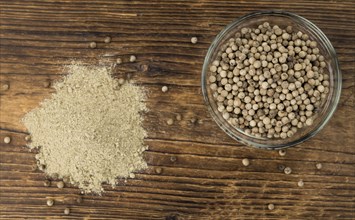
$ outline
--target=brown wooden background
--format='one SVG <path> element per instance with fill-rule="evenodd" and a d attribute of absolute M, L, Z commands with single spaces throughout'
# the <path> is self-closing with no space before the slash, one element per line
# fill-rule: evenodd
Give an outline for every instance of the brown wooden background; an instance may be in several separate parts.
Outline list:
<path fill-rule="evenodd" d="M 19 1 L 0 1 L 1 19 L 1 85 L 10 84 L 8 91 L 1 90 L 0 159 L 0 217 L 4 219 L 17 218 L 38 219 L 42 218 L 117 219 L 355 219 L 355 146 L 354 142 L 355 126 L 354 92 L 355 88 L 355 1 L 216 1 L 210 0 L 188 1 L 108 1 Z M 315 137 L 303 144 L 287 150 L 287 155 L 283 158 L 276 152 L 255 149 L 241 145 L 224 134 L 208 115 L 200 90 L 200 74 L 205 53 L 216 34 L 226 25 L 238 17 L 250 12 L 264 9 L 281 9 L 296 13 L 309 19 L 321 28 L 330 39 L 338 54 L 343 76 L 343 89 L 339 107 L 328 125 Z M 81 204 L 74 202 L 80 193 L 76 187 L 61 188 L 43 186 L 45 175 L 36 169 L 34 154 L 24 147 L 26 131 L 20 121 L 21 117 L 51 93 L 54 89 L 46 88 L 46 82 L 60 78 L 62 65 L 69 63 L 71 59 L 77 59 L 89 64 L 98 64 L 102 54 L 118 54 L 125 59 L 119 72 L 130 73 L 137 82 L 144 84 L 150 92 L 148 106 L 151 110 L 147 115 L 145 125 L 149 132 L 148 143 L 151 149 L 145 154 L 150 168 L 113 190 L 108 187 L 104 196 L 85 195 Z M 176 113 L 182 114 L 183 120 L 170 126 L 165 123 L 168 118 L 175 117 Z M 279 170 L 279 166 L 290 166 L 294 172 L 288 176 Z M 52 207 L 45 206 L 47 198 L 54 198 L 56 204 Z M 242 166 L 241 161 L 244 157 L 252 160 L 249 167 Z M 137 63 L 127 63 L 130 54 L 137 55 Z M 88 44 L 92 41 L 98 42 L 98 49 L 89 49 Z M 3 144 L 4 136 L 12 136 L 12 144 Z M 71 207 L 71 216 L 63 216 L 64 207 Z M 105 36 L 112 36 L 112 44 L 102 43 Z M 170 89 L 167 94 L 160 91 L 162 85 L 168 85 Z M 197 36 L 199 41 L 196 45 L 190 43 L 191 36 Z M 275 203 L 275 210 L 267 210 L 268 203 Z M 306 184 L 301 188 L 296 185 L 301 178 Z M 202 124 L 189 122 L 193 118 L 202 120 Z M 323 168 L 317 171 L 315 163 L 322 163 Z M 154 170 L 162 167 L 162 174 L 157 174 Z M 177 160 L 173 163 L 170 156 L 175 156 Z M 113 57 L 106 58 L 108 62 L 113 61 Z"/>

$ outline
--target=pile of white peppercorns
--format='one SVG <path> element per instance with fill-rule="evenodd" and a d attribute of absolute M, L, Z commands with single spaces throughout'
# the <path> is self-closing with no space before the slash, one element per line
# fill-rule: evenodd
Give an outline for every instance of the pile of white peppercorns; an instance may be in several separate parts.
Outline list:
<path fill-rule="evenodd" d="M 325 57 L 321 55 L 316 41 L 311 40 L 308 35 L 300 31 L 294 32 L 292 26 L 287 26 L 285 30 L 276 25 L 271 26 L 267 21 L 256 28 L 243 28 L 225 43 L 221 47 L 217 57 L 210 66 L 209 85 L 211 89 L 219 111 L 222 115 L 231 125 L 243 129 L 245 133 L 256 137 L 279 138 L 285 139 L 294 135 L 297 130 L 305 126 L 311 126 L 317 112 L 325 101 L 329 92 L 329 76 L 326 69 Z"/>

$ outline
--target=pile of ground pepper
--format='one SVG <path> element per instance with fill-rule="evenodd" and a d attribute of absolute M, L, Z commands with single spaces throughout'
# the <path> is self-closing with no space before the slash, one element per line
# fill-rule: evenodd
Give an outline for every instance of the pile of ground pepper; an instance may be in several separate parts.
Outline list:
<path fill-rule="evenodd" d="M 31 135 L 30 148 L 38 148 L 39 152 L 36 156 L 38 165 L 50 176 L 55 176 L 66 179 L 86 192 L 102 193 L 102 183 L 107 183 L 115 186 L 118 178 L 126 178 L 134 176 L 133 172 L 145 169 L 147 165 L 143 158 L 142 153 L 147 149 L 143 142 L 147 132 L 142 128 L 142 117 L 141 113 L 147 110 L 144 101 L 145 96 L 141 87 L 129 83 L 125 83 L 123 79 L 116 80 L 111 76 L 110 69 L 104 66 L 85 66 L 77 62 L 65 67 L 65 71 L 70 73 L 62 80 L 53 84 L 56 91 L 50 98 L 43 101 L 39 107 L 26 114 L 23 121 Z"/>

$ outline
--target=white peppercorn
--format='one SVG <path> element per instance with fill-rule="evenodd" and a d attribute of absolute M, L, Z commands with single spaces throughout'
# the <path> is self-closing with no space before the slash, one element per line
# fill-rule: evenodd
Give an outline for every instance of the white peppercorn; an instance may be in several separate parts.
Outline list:
<path fill-rule="evenodd" d="M 303 180 L 299 180 L 297 184 L 299 187 L 303 187 L 304 185 L 304 184 Z"/>
<path fill-rule="evenodd" d="M 50 207 L 54 205 L 54 200 L 52 199 L 48 199 L 46 203 L 48 207 L 49 206 Z"/>
<path fill-rule="evenodd" d="M 279 151 L 279 155 L 281 156 L 285 156 L 286 154 L 286 150 L 282 149 L 280 150 Z"/>
<path fill-rule="evenodd" d="M 316 166 L 317 169 L 322 169 L 322 164 L 321 163 L 317 163 Z"/>
<path fill-rule="evenodd" d="M 93 49 L 96 48 L 97 45 L 96 42 L 90 42 L 89 47 Z"/>
<path fill-rule="evenodd" d="M 64 188 L 65 185 L 63 181 L 59 181 L 57 184 L 57 187 L 60 188 Z"/>
<path fill-rule="evenodd" d="M 311 126 L 313 123 L 313 119 L 312 118 L 308 118 L 305 122 L 305 123 L 307 126 Z"/>
<path fill-rule="evenodd" d="M 167 86 L 163 86 L 161 90 L 163 91 L 161 92 L 165 92 L 164 93 L 168 91 L 168 87 Z"/>
<path fill-rule="evenodd" d="M 286 167 L 284 170 L 284 173 L 287 174 L 291 174 L 292 173 L 292 169 L 290 167 Z"/>
<path fill-rule="evenodd" d="M 242 160 L 242 164 L 245 166 L 249 166 L 250 164 L 250 163 L 249 159 L 245 158 Z"/>
<path fill-rule="evenodd" d="M 268 204 L 268 209 L 270 210 L 274 210 L 275 207 L 274 204 Z"/>
<path fill-rule="evenodd" d="M 31 140 L 31 136 L 30 135 L 26 135 L 25 137 L 25 141 L 30 142 Z"/>
<path fill-rule="evenodd" d="M 168 125 L 172 125 L 174 123 L 173 119 L 168 119 L 167 122 Z"/>
<path fill-rule="evenodd" d="M 63 212 L 64 212 L 65 215 L 69 215 L 70 213 L 70 209 L 69 208 L 65 208 Z"/>
<path fill-rule="evenodd" d="M 7 137 L 4 137 L 4 143 L 9 144 L 11 142 L 11 138 L 9 136 L 5 136 Z"/>
<path fill-rule="evenodd" d="M 197 37 L 192 37 L 191 39 L 191 43 L 196 44 L 197 42 Z"/>
<path fill-rule="evenodd" d="M 291 25 L 283 29 L 276 25 L 271 27 L 266 22 L 255 28 L 243 28 L 231 38 L 222 46 L 217 58 L 212 63 L 209 69 L 211 74 L 208 79 L 214 97 L 218 103 L 218 110 L 225 119 L 234 126 L 241 128 L 247 133 L 257 137 L 280 138 L 292 137 L 297 130 L 305 126 L 311 126 L 317 110 L 324 101 L 329 91 L 329 77 L 324 69 L 325 65 L 324 56 L 320 55 L 315 41 L 310 40 L 308 35 L 301 32 L 294 33 Z"/>
<path fill-rule="evenodd" d="M 104 43 L 110 43 L 111 42 L 111 38 L 112 37 L 108 36 L 104 38 Z"/>
<path fill-rule="evenodd" d="M 129 61 L 131 62 L 135 62 L 136 60 L 136 56 L 132 55 L 131 54 Z"/>
<path fill-rule="evenodd" d="M 223 116 L 224 119 L 228 120 L 230 116 L 231 115 L 227 112 L 224 112 L 222 116 Z"/>

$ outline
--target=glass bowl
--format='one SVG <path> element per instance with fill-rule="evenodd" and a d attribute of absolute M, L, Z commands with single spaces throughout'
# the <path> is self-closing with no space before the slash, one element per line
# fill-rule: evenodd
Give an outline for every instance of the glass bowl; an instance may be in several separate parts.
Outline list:
<path fill-rule="evenodd" d="M 260 148 L 269 149 L 281 149 L 299 144 L 316 135 L 327 123 L 335 111 L 341 94 L 342 80 L 341 74 L 335 50 L 329 40 L 319 28 L 311 22 L 301 16 L 287 12 L 279 11 L 262 11 L 249 14 L 242 17 L 231 23 L 219 33 L 210 46 L 204 61 L 202 72 L 202 92 L 209 111 L 212 117 L 222 130 L 234 139 L 247 145 Z M 313 125 L 304 127 L 300 129 L 292 136 L 284 139 L 276 138 L 256 137 L 246 133 L 241 129 L 233 126 L 225 120 L 217 109 L 217 105 L 210 88 L 208 79 L 211 73 L 209 69 L 212 62 L 218 55 L 220 47 L 224 44 L 239 31 L 244 27 L 255 28 L 264 22 L 268 22 L 272 25 L 277 25 L 284 29 L 289 25 L 293 26 L 293 32 L 301 31 L 309 35 L 310 39 L 317 41 L 320 54 L 324 56 L 326 64 L 325 70 L 329 75 L 329 92 L 326 99 L 314 117 Z"/>

